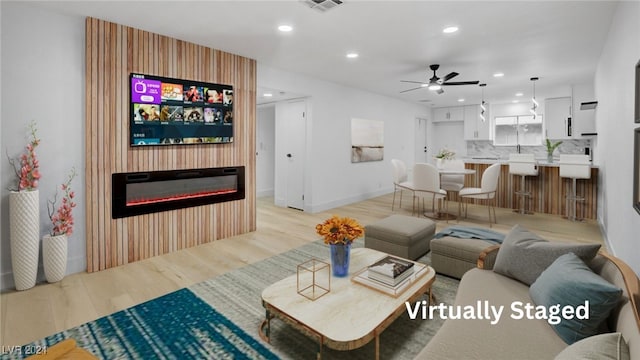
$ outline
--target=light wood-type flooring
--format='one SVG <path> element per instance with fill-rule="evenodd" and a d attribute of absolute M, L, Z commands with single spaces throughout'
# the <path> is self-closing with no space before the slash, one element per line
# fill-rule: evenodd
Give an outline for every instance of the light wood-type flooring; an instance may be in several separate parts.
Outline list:
<path fill-rule="evenodd" d="M 273 198 L 259 198 L 257 209 L 257 231 L 106 270 L 98 272 L 73 274 L 54 284 L 41 283 L 26 291 L 8 291 L 0 295 L 1 315 L 0 346 L 21 345 L 132 306 L 229 271 L 305 244 L 319 238 L 315 233 L 315 225 L 334 214 L 353 217 L 365 225 L 394 213 L 411 215 L 411 195 L 405 192 L 401 209 L 391 210 L 392 194 L 386 195 L 315 214 L 273 206 Z M 494 231 L 508 232 L 514 224 L 519 224 L 550 240 L 603 243 L 603 239 L 597 222 L 571 222 L 558 216 L 541 214 L 519 215 L 508 209 L 497 209 L 498 224 L 493 226 Z M 488 227 L 487 207 L 469 205 L 469 218 L 460 220 L 459 224 L 464 225 Z M 448 222 L 437 221 L 437 230 L 456 224 L 456 220 Z M 457 203 L 450 203 L 450 211 L 457 212 Z"/>

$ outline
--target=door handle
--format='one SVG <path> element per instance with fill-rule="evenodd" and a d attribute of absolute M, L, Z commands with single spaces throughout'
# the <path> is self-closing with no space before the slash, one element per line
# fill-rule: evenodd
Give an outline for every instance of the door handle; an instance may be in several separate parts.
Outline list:
<path fill-rule="evenodd" d="M 292 156 L 293 155 L 289 153 L 285 155 L 287 156 L 285 157 L 291 158 Z"/>

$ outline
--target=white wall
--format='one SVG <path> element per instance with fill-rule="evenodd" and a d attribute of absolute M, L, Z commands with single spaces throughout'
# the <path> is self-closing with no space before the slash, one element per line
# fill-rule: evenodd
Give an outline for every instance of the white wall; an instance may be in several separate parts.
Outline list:
<path fill-rule="evenodd" d="M 273 196 L 274 192 L 275 144 L 275 104 L 269 104 L 267 105 L 259 105 L 257 110 L 256 149 L 256 192 L 258 197 L 269 196 Z"/>
<path fill-rule="evenodd" d="M 75 223 L 74 232 L 69 241 L 67 274 L 86 270 L 84 171 L 84 33 L 84 18 L 57 14 L 32 5 L 16 2 L 1 2 L 1 85 L 3 90 L 1 96 L 2 159 L 0 163 L 1 197 L 1 281 L 0 288 L 4 289 L 13 287 L 11 267 L 8 213 L 8 189 L 16 184 L 14 173 L 6 158 L 5 152 L 12 157 L 20 156 L 28 141 L 27 125 L 32 120 L 36 121 L 41 144 L 37 149 L 42 177 L 39 187 L 40 193 L 40 227 L 42 236 L 50 231 L 51 227 L 47 212 L 47 200 L 53 197 L 57 188 L 64 182 L 71 168 L 75 167 L 78 174 L 72 185 L 76 193 L 77 206 L 74 210 Z M 39 278 L 43 280 L 43 272 L 40 268 Z"/>
<path fill-rule="evenodd" d="M 640 59 L 640 2 L 620 2 L 609 32 L 597 69 L 595 79 L 595 92 L 598 105 L 596 112 L 596 124 L 598 135 L 598 149 L 594 153 L 594 161 L 599 164 L 601 177 L 600 192 L 603 209 L 599 217 L 605 230 L 607 239 L 614 254 L 621 258 L 640 275 L 640 239 L 637 234 L 640 229 L 640 215 L 632 208 L 633 180 L 633 130 L 640 125 L 634 123 L 634 67 Z"/>
<path fill-rule="evenodd" d="M 308 150 L 305 167 L 305 211 L 316 212 L 383 194 L 392 191 L 391 159 L 398 158 L 409 164 L 414 163 L 414 129 L 416 116 L 430 118 L 430 110 L 426 107 L 347 87 L 337 84 L 319 80 L 269 67 L 258 63 L 258 85 L 266 87 L 275 88 L 309 95 L 307 124 L 309 135 L 307 141 Z M 359 118 L 384 121 L 384 161 L 351 164 L 350 156 L 351 142 L 351 118 Z"/>

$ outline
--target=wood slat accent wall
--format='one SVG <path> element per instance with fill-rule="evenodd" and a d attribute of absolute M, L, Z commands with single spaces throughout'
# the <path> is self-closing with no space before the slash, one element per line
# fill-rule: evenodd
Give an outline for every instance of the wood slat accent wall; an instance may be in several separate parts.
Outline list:
<path fill-rule="evenodd" d="M 256 226 L 255 192 L 256 64 L 254 60 L 152 33 L 88 17 L 86 23 L 86 184 L 86 215 L 87 271 L 93 272 L 255 230 Z M 234 89 L 234 144 L 220 144 L 134 148 L 129 147 L 129 76 L 132 72 L 191 80 L 233 85 Z M 111 216 L 111 173 L 217 167 L 245 166 L 246 199 L 242 200 L 113 220 Z"/>
<path fill-rule="evenodd" d="M 532 193 L 531 200 L 527 200 L 526 207 L 529 211 L 566 216 L 565 196 L 571 192 L 572 186 L 572 179 L 560 178 L 558 166 L 539 166 L 539 176 L 526 176 L 525 185 L 528 191 Z M 597 219 L 597 190 L 598 168 L 591 168 L 591 179 L 578 179 L 576 188 L 578 196 L 586 197 L 585 203 L 578 202 L 576 212 L 578 216 L 587 219 Z M 519 200 L 514 191 L 519 190 L 521 185 L 520 176 L 510 175 L 508 165 L 501 165 L 496 202 L 497 207 L 517 209 L 520 205 Z M 476 170 L 476 176 L 465 176 L 465 187 L 480 187 L 481 177 L 490 164 L 465 163 L 466 168 Z M 486 203 L 483 201 L 474 200 L 470 203 Z M 452 200 L 457 201 L 457 196 L 453 196 Z"/>

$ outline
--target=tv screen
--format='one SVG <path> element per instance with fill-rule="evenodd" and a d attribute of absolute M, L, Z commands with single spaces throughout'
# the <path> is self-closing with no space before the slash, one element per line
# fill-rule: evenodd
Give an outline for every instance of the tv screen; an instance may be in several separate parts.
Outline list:
<path fill-rule="evenodd" d="M 214 143 L 228 143 L 233 142 L 233 86 L 131 73 L 130 78 L 130 146 L 191 144 Z"/>

